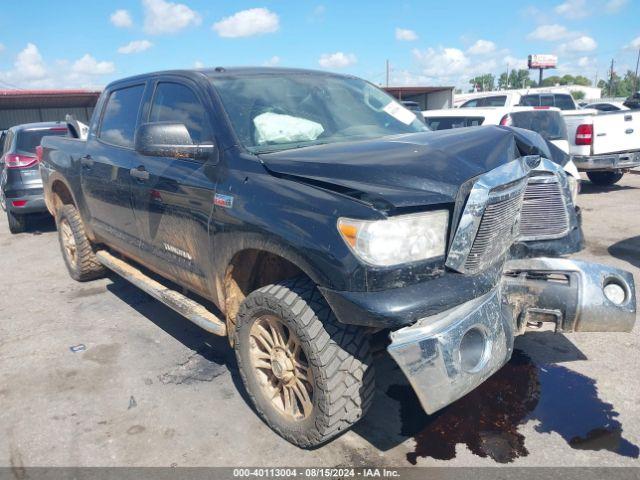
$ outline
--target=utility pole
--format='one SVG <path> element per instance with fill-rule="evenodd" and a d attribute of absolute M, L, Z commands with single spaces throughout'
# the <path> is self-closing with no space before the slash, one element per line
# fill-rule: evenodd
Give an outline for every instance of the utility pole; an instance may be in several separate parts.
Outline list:
<path fill-rule="evenodd" d="M 613 99 L 613 85 L 614 65 L 614 59 L 612 59 L 611 62 L 610 71 L 609 90 L 609 97 L 612 97 Z"/>
<path fill-rule="evenodd" d="M 634 93 L 638 92 L 638 74 L 640 62 L 640 49 L 639 47 L 637 61 L 636 65 L 634 83 Z"/>
<path fill-rule="evenodd" d="M 390 72 L 389 61 L 387 58 L 386 63 L 386 87 L 389 87 L 389 82 Z"/>

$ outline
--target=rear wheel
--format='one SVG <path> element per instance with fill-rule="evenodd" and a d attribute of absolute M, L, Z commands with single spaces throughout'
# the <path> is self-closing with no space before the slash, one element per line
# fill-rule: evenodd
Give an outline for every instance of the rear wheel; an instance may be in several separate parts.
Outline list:
<path fill-rule="evenodd" d="M 58 212 L 56 218 L 59 240 L 62 253 L 65 263 L 70 274 L 73 279 L 79 281 L 87 281 L 103 277 L 106 273 L 106 269 L 98 260 L 95 255 L 90 242 L 85 233 L 81 218 L 76 208 L 72 205 L 64 205 Z"/>
<path fill-rule="evenodd" d="M 16 214 L 7 209 L 7 214 L 9 229 L 12 234 L 23 233 L 26 229 L 26 217 L 23 215 Z"/>
<path fill-rule="evenodd" d="M 288 441 L 300 447 L 311 447 L 321 444 L 349 428 L 366 413 L 374 394 L 374 377 L 368 336 L 362 328 L 339 323 L 315 285 L 309 279 L 301 277 L 290 281 L 269 285 L 251 293 L 240 307 L 236 328 L 235 347 L 240 372 L 246 389 L 258 412 L 270 427 Z"/>
<path fill-rule="evenodd" d="M 587 172 L 587 176 L 592 183 L 599 185 L 612 185 L 618 182 L 622 178 L 624 174 L 622 172 L 610 171 L 603 171 L 599 172 L 597 171 L 595 172 Z"/>

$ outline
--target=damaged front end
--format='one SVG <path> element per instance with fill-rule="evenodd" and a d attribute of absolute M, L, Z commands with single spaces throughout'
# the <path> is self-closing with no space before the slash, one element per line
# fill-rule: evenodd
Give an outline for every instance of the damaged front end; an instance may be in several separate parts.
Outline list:
<path fill-rule="evenodd" d="M 564 176 L 554 164 L 542 158 L 529 156 L 499 167 L 478 178 L 470 192 L 452 240 L 446 262 L 447 268 L 466 276 L 474 276 L 499 263 L 504 267 L 501 279 L 490 292 L 440 313 L 422 318 L 413 324 L 392 332 L 388 351 L 404 372 L 417 394 L 425 411 L 430 414 L 457 400 L 476 387 L 503 366 L 512 356 L 514 336 L 525 332 L 527 328 L 540 328 L 548 323 L 555 332 L 589 331 L 628 332 L 633 328 L 636 315 L 635 285 L 631 273 L 613 267 L 563 258 L 514 258 L 513 244 L 530 241 L 561 241 L 579 228 Z"/>

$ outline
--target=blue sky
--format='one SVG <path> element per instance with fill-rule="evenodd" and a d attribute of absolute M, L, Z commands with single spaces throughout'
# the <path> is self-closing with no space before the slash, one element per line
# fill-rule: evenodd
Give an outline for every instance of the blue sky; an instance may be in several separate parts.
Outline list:
<path fill-rule="evenodd" d="M 478 73 L 499 73 L 508 67 L 523 67 L 529 53 L 556 53 L 559 57 L 558 75 L 566 73 L 603 77 L 613 57 L 618 72 L 634 69 L 640 41 L 640 0 L 544 0 L 512 2 L 494 0 L 445 2 L 441 1 L 318 1 L 134 0 L 86 1 L 5 0 L 0 15 L 0 88 L 99 87 L 116 78 L 154 70 L 224 65 L 273 65 L 325 69 L 355 74 L 377 83 L 385 82 L 385 59 L 391 61 L 391 84 L 467 85 L 468 78 Z"/>

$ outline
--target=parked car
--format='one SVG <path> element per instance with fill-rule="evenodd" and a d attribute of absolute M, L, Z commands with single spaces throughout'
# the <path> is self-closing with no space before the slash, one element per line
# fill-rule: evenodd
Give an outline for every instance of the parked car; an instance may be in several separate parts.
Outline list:
<path fill-rule="evenodd" d="M 533 131 L 495 126 L 431 132 L 417 116 L 372 84 L 351 76 L 294 69 L 214 69 L 160 72 L 116 81 L 105 87 L 91 120 L 88 139 L 44 137 L 41 168 L 47 206 L 56 219 L 63 258 L 72 278 L 83 282 L 104 275 L 107 266 L 208 331 L 229 337 L 244 385 L 259 415 L 281 436 L 302 448 L 318 445 L 345 431 L 366 413 L 375 392 L 371 334 L 389 335 L 388 351 L 410 381 L 427 413 L 433 413 L 469 392 L 504 365 L 512 355 L 514 336 L 547 321 L 557 331 L 629 331 L 635 322 L 636 300 L 632 274 L 620 269 L 561 257 L 581 249 L 582 238 L 565 173 L 557 161 L 558 150 Z"/>
<path fill-rule="evenodd" d="M 630 109 L 640 109 L 640 92 L 636 92 L 630 96 L 625 100 L 624 105 Z"/>
<path fill-rule="evenodd" d="M 420 105 L 418 102 L 412 101 L 401 101 L 401 104 L 406 108 L 414 112 L 420 112 Z"/>
<path fill-rule="evenodd" d="M 26 124 L 15 126 L 9 129 L 5 135 L 0 160 L 0 204 L 7 215 L 10 233 L 19 233 L 25 230 L 28 215 L 47 212 L 43 195 L 43 188 L 38 166 L 39 159 L 36 150 L 43 136 L 48 135 L 67 136 L 67 128 L 65 123 L 44 122 Z"/>
<path fill-rule="evenodd" d="M 559 107 L 565 120 L 569 141 L 569 153 L 579 171 L 584 171 L 592 182 L 601 185 L 611 185 L 619 181 L 629 169 L 640 166 L 640 126 L 640 112 L 636 111 L 602 112 L 595 109 L 578 109 L 573 99 L 563 98 L 562 102 L 567 108 Z M 546 104 L 558 106 L 555 96 L 552 103 L 551 98 L 542 93 L 528 94 L 516 92 L 498 92 L 506 95 L 505 106 L 510 107 L 520 104 L 536 106 Z M 497 92 L 487 92 L 483 95 L 489 98 Z M 573 108 L 569 108 L 569 101 L 573 102 Z M 473 100 L 480 101 L 480 97 L 476 96 Z"/>
<path fill-rule="evenodd" d="M 591 182 L 600 185 L 611 185 L 617 182 L 632 168 L 640 166 L 640 111 L 627 110 L 614 112 L 599 112 L 595 109 L 563 113 L 569 135 L 570 144 L 569 148 L 573 160 L 580 171 L 585 171 Z"/>
<path fill-rule="evenodd" d="M 568 155 L 569 150 L 569 142 L 565 122 L 559 109 L 551 107 L 487 107 L 483 108 L 468 108 L 433 110 L 422 111 L 426 124 L 433 130 L 444 130 L 453 128 L 470 127 L 485 125 L 494 125 L 511 126 L 533 131 L 539 134 Z M 572 160 L 567 156 L 563 164 L 569 180 L 573 197 L 573 203 L 576 204 L 580 178 L 578 170 Z"/>
<path fill-rule="evenodd" d="M 629 110 L 629 108 L 625 106 L 623 102 L 607 101 L 602 101 L 600 102 L 590 103 L 583 106 L 583 108 L 589 109 L 593 109 L 606 112 L 613 111 Z"/>

